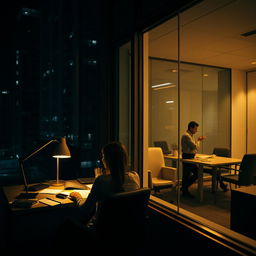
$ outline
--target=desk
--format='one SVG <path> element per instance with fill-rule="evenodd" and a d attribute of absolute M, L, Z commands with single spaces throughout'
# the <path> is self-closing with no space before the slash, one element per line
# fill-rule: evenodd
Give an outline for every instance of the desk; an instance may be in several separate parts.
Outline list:
<path fill-rule="evenodd" d="M 11 207 L 12 222 L 11 229 L 12 239 L 19 242 L 24 244 L 34 242 L 36 246 L 38 243 L 43 244 L 50 241 L 55 238 L 56 232 L 59 226 L 67 217 L 71 217 L 76 214 L 76 210 L 75 203 L 68 198 L 64 199 L 57 199 L 62 201 L 62 203 L 55 206 L 49 206 L 45 204 L 41 203 L 36 203 L 30 208 L 17 208 Z M 20 193 L 24 193 L 24 185 L 16 185 L 14 186 L 7 186 L 3 187 L 6 196 L 8 201 L 11 202 L 16 199 L 16 198 Z M 40 199 L 48 197 L 49 198 L 56 198 L 56 195 L 52 194 L 41 194 L 37 192 L 29 192 L 32 193 L 37 193 L 35 198 Z M 47 189 L 64 189 L 64 187 L 55 187 L 51 186 Z"/>
<path fill-rule="evenodd" d="M 42 210 L 47 210 L 52 209 L 52 207 L 56 208 L 63 207 L 67 207 L 74 206 L 74 202 L 67 198 L 65 199 L 58 199 L 58 201 L 61 201 L 61 204 L 54 206 L 50 206 L 39 202 L 33 205 L 29 208 L 19 208 L 11 207 L 11 208 L 14 213 L 15 211 L 15 214 L 20 214 L 24 213 L 37 211 Z M 3 187 L 4 191 L 6 195 L 7 199 L 11 206 L 11 204 L 21 193 L 23 194 L 25 193 L 24 189 L 24 185 L 15 185 L 13 186 L 7 186 Z M 39 192 L 41 191 L 37 191 L 35 192 L 29 192 L 29 194 L 35 194 L 35 199 L 39 200 L 44 198 L 48 198 L 57 199 L 55 194 L 44 194 Z M 57 186 L 59 187 L 50 186 L 49 189 L 51 189 L 64 190 L 64 186 Z"/>
<path fill-rule="evenodd" d="M 204 166 L 211 167 L 213 171 L 212 178 L 212 191 L 215 193 L 217 189 L 217 184 L 216 180 L 218 168 L 223 166 L 234 165 L 240 164 L 242 160 L 240 159 L 224 157 L 215 156 L 215 157 L 204 159 L 197 158 L 197 156 L 206 156 L 202 154 L 197 154 L 195 158 L 193 159 L 186 159 L 178 158 L 178 156 L 166 155 L 163 157 L 178 161 L 179 159 L 183 162 L 194 164 L 197 164 L 199 168 L 198 175 L 198 193 L 199 201 L 202 202 L 203 200 L 203 170 Z"/>

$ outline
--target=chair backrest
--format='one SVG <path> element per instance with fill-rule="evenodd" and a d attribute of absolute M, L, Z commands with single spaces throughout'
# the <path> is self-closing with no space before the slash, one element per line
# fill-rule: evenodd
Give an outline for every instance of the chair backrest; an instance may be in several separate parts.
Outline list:
<path fill-rule="evenodd" d="M 96 225 L 96 231 L 100 238 L 103 238 L 112 241 L 113 243 L 125 241 L 127 242 L 127 238 L 131 237 L 133 239 L 138 238 L 143 235 L 145 229 L 145 225 L 148 202 L 150 194 L 150 188 L 142 188 L 137 190 L 126 192 L 117 193 L 108 198 L 102 202 L 99 206 Z M 132 241 L 129 239 L 128 244 Z"/>
<path fill-rule="evenodd" d="M 215 154 L 217 156 L 227 157 L 231 157 L 231 153 L 229 148 L 224 148 L 218 147 L 220 148 L 214 148 L 213 150 L 213 154 Z"/>
<path fill-rule="evenodd" d="M 239 172 L 239 185 L 244 186 L 255 184 L 256 184 L 256 154 L 245 154 L 243 157 L 240 167 Z"/>
<path fill-rule="evenodd" d="M 159 147 L 149 147 L 148 150 L 148 170 L 151 170 L 152 176 L 153 177 L 159 177 L 159 176 L 161 172 L 161 168 L 165 166 L 163 153 L 161 148 Z"/>
<path fill-rule="evenodd" d="M 156 147 L 160 147 L 162 149 L 163 153 L 164 154 L 168 154 L 170 153 L 170 149 L 169 151 L 168 145 L 166 141 L 154 141 L 154 146 Z"/>

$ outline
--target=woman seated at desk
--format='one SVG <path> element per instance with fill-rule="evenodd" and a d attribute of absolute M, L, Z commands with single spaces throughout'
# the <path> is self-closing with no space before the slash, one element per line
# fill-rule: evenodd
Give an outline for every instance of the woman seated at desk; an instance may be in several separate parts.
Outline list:
<path fill-rule="evenodd" d="M 105 169 L 104 174 L 97 177 L 93 185 L 90 193 L 87 199 L 83 199 L 81 195 L 77 192 L 73 192 L 70 194 L 71 200 L 75 201 L 79 207 L 78 208 L 78 219 L 84 223 L 89 224 L 90 226 L 94 224 L 97 214 L 97 207 L 98 203 L 100 203 L 106 198 L 115 193 L 135 190 L 140 188 L 140 182 L 139 177 L 137 173 L 133 171 L 128 171 L 128 157 L 127 152 L 125 147 L 122 143 L 116 142 L 112 142 L 102 147 L 102 161 Z"/>

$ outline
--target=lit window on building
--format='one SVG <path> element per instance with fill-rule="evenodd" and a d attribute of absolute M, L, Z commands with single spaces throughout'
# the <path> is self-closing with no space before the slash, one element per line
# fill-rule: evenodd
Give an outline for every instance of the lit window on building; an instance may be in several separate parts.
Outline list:
<path fill-rule="evenodd" d="M 97 40 L 87 40 L 88 46 L 96 46 L 97 44 Z"/>
<path fill-rule="evenodd" d="M 16 65 L 19 65 L 19 61 L 17 59 L 16 61 Z"/>
<path fill-rule="evenodd" d="M 11 93 L 7 90 L 3 90 L 2 92 L 1 90 L 1 94 L 6 94 L 4 95 Z"/>
<path fill-rule="evenodd" d="M 57 122 L 58 122 L 58 116 L 53 116 L 52 119 L 52 121 Z"/>
<path fill-rule="evenodd" d="M 69 35 L 69 39 L 72 39 L 74 36 L 74 32 L 71 32 Z"/>
<path fill-rule="evenodd" d="M 92 65 L 96 65 L 97 64 L 97 60 L 93 59 L 89 59 L 88 61 L 87 59 L 87 64 Z"/>
<path fill-rule="evenodd" d="M 69 66 L 74 66 L 74 61 L 72 60 L 69 61 Z"/>
<path fill-rule="evenodd" d="M 18 86 L 19 85 L 19 81 L 17 79 L 16 81 L 16 85 Z"/>
<path fill-rule="evenodd" d="M 81 168 L 89 168 L 93 166 L 93 162 L 91 161 L 81 161 Z"/>
<path fill-rule="evenodd" d="M 38 10 L 29 8 L 22 8 L 21 13 L 21 15 L 28 16 L 35 16 L 33 17 L 39 16 L 40 12 Z"/>

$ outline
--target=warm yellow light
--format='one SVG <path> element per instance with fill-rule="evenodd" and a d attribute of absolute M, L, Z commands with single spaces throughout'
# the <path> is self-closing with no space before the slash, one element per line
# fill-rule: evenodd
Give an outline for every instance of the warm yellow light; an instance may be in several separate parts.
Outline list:
<path fill-rule="evenodd" d="M 153 90 L 159 90 L 169 88 L 175 87 L 177 85 L 174 84 L 172 85 L 161 87 L 153 88 Z"/>
<path fill-rule="evenodd" d="M 252 61 L 251 64 L 256 65 L 256 61 Z"/>
<path fill-rule="evenodd" d="M 53 155 L 54 158 L 71 158 L 71 156 L 59 155 Z"/>

